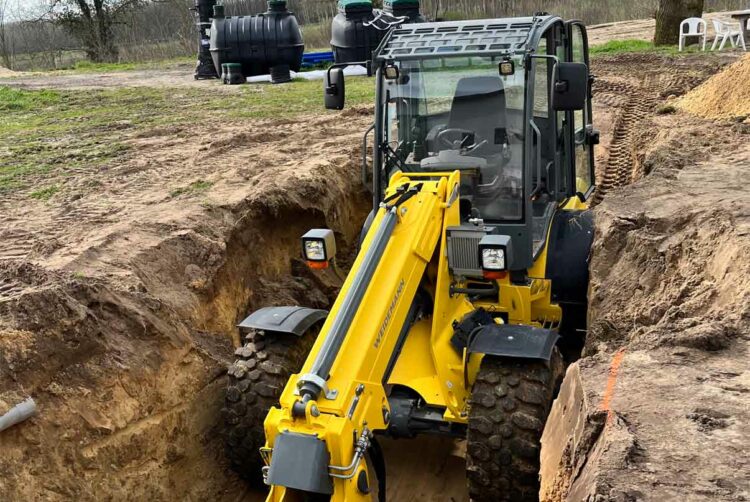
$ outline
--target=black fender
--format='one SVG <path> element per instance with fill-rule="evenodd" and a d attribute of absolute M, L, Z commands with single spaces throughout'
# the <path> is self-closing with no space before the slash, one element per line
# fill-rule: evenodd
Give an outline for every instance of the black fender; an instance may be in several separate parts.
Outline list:
<path fill-rule="evenodd" d="M 478 328 L 472 333 L 469 343 L 467 352 L 510 358 L 531 359 L 549 361 L 559 337 L 556 331 L 524 325 L 500 324 L 488 324 Z"/>
<path fill-rule="evenodd" d="M 301 336 L 311 327 L 317 323 L 323 321 L 328 315 L 328 311 L 295 306 L 283 306 L 279 307 L 267 307 L 259 309 L 251 314 L 237 326 L 242 330 L 256 329 L 271 332 L 293 334 L 297 336 Z"/>

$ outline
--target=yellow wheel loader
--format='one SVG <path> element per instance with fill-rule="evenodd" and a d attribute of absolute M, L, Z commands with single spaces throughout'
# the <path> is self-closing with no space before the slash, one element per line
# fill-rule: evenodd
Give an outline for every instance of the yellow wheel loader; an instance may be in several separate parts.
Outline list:
<path fill-rule="evenodd" d="M 588 259 L 592 238 L 592 222 L 587 202 L 593 191 L 593 147 L 599 136 L 593 128 L 586 30 L 582 23 L 540 13 L 532 17 L 402 25 L 391 30 L 366 64 L 376 81 L 375 123 L 368 132 L 374 135 L 371 174 L 367 158 L 362 173 L 371 183 L 374 209 L 364 226 L 360 251 L 330 312 L 298 307 L 269 307 L 255 312 L 240 324 L 248 338 L 230 369 L 225 404 L 228 454 L 235 469 L 251 480 L 269 486 L 268 501 L 322 500 L 345 501 L 385 500 L 385 464 L 378 437 L 411 438 L 418 434 L 441 434 L 466 439 L 467 489 L 472 500 L 537 500 L 540 436 L 564 368 L 562 355 L 579 351 L 586 331 Z M 302 237 L 303 258 L 315 269 L 333 267 L 336 249 L 333 231 L 315 228 Z M 326 107 L 341 109 L 345 98 L 343 68 L 333 65 L 325 79 Z"/>

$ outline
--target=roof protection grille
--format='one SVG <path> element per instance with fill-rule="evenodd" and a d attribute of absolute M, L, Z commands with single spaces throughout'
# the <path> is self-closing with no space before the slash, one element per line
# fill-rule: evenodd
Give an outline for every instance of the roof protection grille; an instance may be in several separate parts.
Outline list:
<path fill-rule="evenodd" d="M 497 51 L 512 52 L 525 50 L 529 33 L 534 23 L 534 18 L 517 18 L 513 19 L 497 19 L 481 21 L 469 21 L 411 24 L 403 25 L 393 31 L 382 46 L 377 59 L 385 59 L 390 57 L 401 58 L 405 56 L 447 53 L 458 55 L 465 53 L 475 56 Z"/>

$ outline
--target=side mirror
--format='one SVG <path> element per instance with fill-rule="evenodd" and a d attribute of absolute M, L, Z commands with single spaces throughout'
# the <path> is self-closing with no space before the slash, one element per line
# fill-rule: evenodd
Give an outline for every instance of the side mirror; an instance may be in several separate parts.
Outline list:
<path fill-rule="evenodd" d="M 583 63 L 565 62 L 558 62 L 553 69 L 553 76 L 550 93 L 553 110 L 560 111 L 580 110 L 584 108 L 588 91 L 589 82 L 588 69 L 587 65 Z"/>
<path fill-rule="evenodd" d="M 345 98 L 345 86 L 344 73 L 342 68 L 331 68 L 325 73 L 324 80 L 324 90 L 325 94 L 324 99 L 326 109 L 341 110 L 344 108 Z"/>

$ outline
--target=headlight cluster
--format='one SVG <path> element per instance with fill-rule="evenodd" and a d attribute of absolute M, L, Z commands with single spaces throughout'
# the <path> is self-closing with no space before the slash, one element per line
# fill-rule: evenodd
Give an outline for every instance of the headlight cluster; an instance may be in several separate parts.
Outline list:
<path fill-rule="evenodd" d="M 482 250 L 481 263 L 484 270 L 498 271 L 505 270 L 505 250 L 501 248 L 486 248 Z"/>
<path fill-rule="evenodd" d="M 304 243 L 304 253 L 307 260 L 312 261 L 326 261 L 326 255 L 324 242 L 320 240 L 309 240 Z"/>
<path fill-rule="evenodd" d="M 482 270 L 484 279 L 498 279 L 503 277 L 508 269 L 511 265 L 512 259 L 511 250 L 512 252 L 510 237 L 505 235 L 485 235 L 480 241 L 478 246 L 479 252 L 479 260 Z"/>
<path fill-rule="evenodd" d="M 312 229 L 302 236 L 302 247 L 303 255 L 308 265 L 312 268 L 321 269 L 328 268 L 330 262 L 335 258 L 336 252 L 335 238 L 332 230 L 328 229 Z"/>

